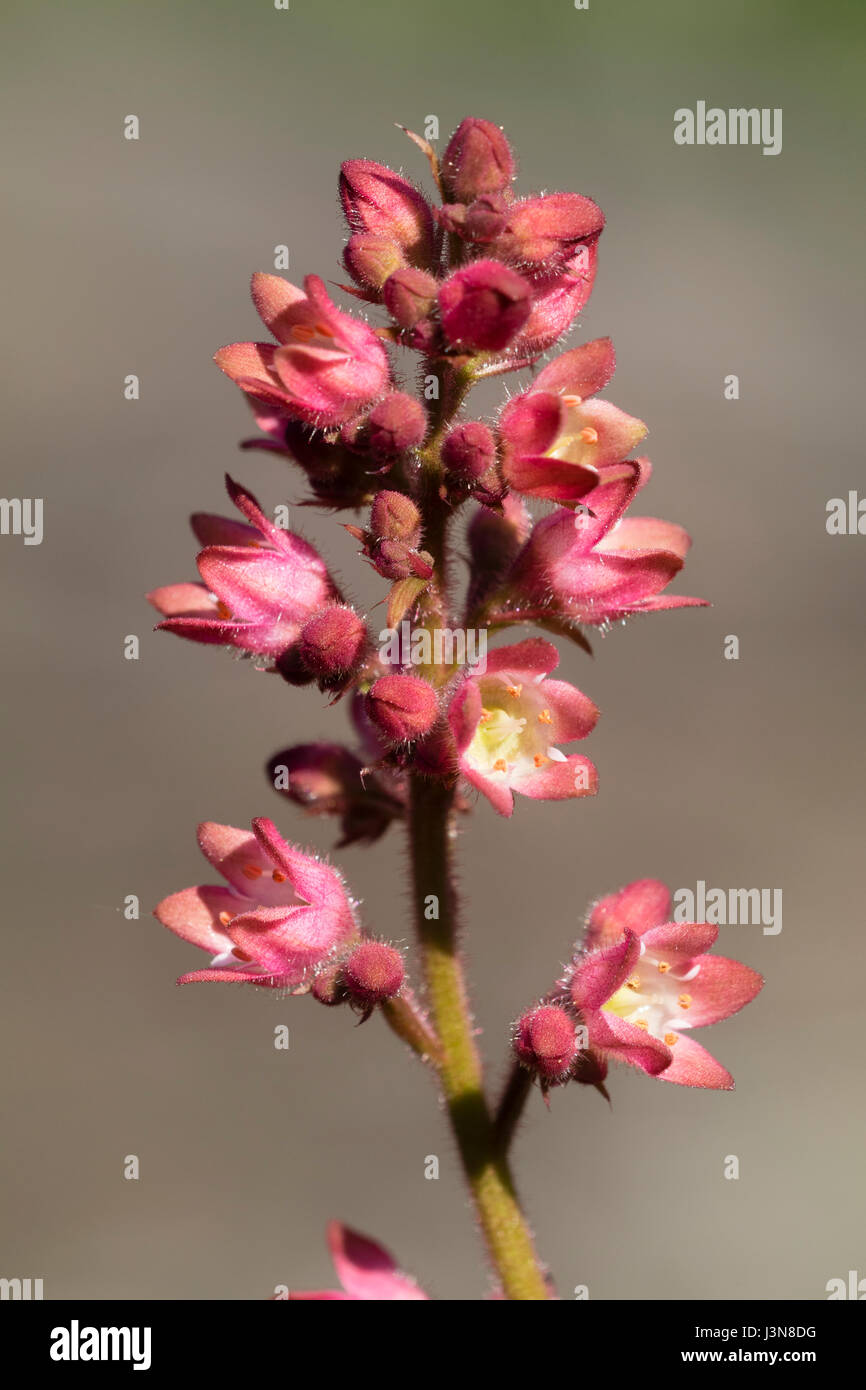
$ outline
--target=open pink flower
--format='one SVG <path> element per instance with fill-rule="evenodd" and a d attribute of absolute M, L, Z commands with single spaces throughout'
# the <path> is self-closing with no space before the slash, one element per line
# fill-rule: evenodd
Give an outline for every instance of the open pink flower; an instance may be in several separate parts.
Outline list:
<path fill-rule="evenodd" d="M 318 426 L 339 425 L 351 418 L 385 391 L 389 378 L 388 356 L 379 338 L 370 327 L 335 307 L 318 275 L 306 276 L 302 290 L 277 276 L 258 273 L 252 277 L 252 297 L 261 318 L 279 345 L 251 342 L 234 343 L 217 351 L 214 361 L 250 397 L 281 410 L 290 416 Z"/>
<path fill-rule="evenodd" d="M 562 507 L 538 521 L 514 564 L 507 586 L 513 595 L 551 604 L 557 613 L 583 624 L 606 624 L 634 613 L 705 604 L 703 599 L 679 596 L 662 596 L 662 592 L 680 570 L 691 543 L 689 535 L 677 524 L 647 517 L 628 518 L 622 515 L 650 475 L 651 465 L 645 458 L 599 467 L 599 484 L 584 496 L 578 513 Z"/>
<path fill-rule="evenodd" d="M 304 992 L 314 971 L 339 947 L 359 934 L 353 908 L 340 874 L 328 864 L 284 841 L 271 820 L 257 817 L 252 823 L 253 832 L 207 821 L 198 827 L 198 843 L 207 860 L 227 881 L 228 886 L 206 885 L 189 888 L 163 899 L 153 913 L 163 925 L 213 956 L 209 967 L 183 974 L 178 982 L 240 982 Z"/>
<path fill-rule="evenodd" d="M 518 492 L 563 503 L 575 502 L 598 485 L 601 467 L 621 462 L 647 432 L 643 422 L 624 413 L 609 402 L 589 399 L 609 382 L 616 361 L 610 339 L 599 339 L 564 354 L 545 367 L 528 391 L 513 399 L 504 410 L 499 426 L 503 444 L 503 475 L 509 486 Z"/>
<path fill-rule="evenodd" d="M 730 1090 L 734 1079 L 705 1049 L 681 1030 L 715 1023 L 735 1013 L 755 997 L 764 983 L 761 976 L 740 962 L 707 953 L 717 938 L 718 929 L 713 925 L 670 922 L 671 894 L 662 882 L 643 879 L 596 903 L 590 918 L 585 951 L 571 967 L 569 985 L 572 1001 L 580 1010 L 589 1035 L 589 1048 L 603 1059 L 610 1057 L 625 1061 L 667 1081 L 688 1086 Z"/>
<path fill-rule="evenodd" d="M 331 1221 L 329 1225 L 327 1235 L 333 1261 L 342 1289 L 289 1293 L 289 1300 L 324 1301 L 391 1301 L 428 1300 L 428 1295 L 407 1275 L 401 1272 L 390 1254 L 376 1242 L 337 1221 Z"/>
<path fill-rule="evenodd" d="M 227 477 L 228 494 L 248 521 L 241 522 L 207 514 L 195 514 L 191 520 L 194 533 L 204 547 L 196 561 L 203 583 L 178 583 L 159 588 L 146 595 L 150 603 L 166 618 L 158 627 L 193 641 L 231 646 L 278 660 L 295 646 L 305 621 L 339 596 L 322 558 L 302 537 L 273 525 L 251 494 Z"/>
<path fill-rule="evenodd" d="M 599 712 L 593 702 L 567 682 L 546 679 L 558 664 L 558 653 L 552 644 L 538 637 L 496 650 L 487 656 L 485 672 L 468 675 L 457 688 L 447 714 L 458 749 L 460 770 L 469 782 L 480 790 L 503 816 L 513 814 L 513 792 L 537 799 L 563 799 L 594 794 L 597 789 L 597 772 L 591 761 L 582 755 L 562 753 L 557 744 L 585 738 L 596 724 Z"/>

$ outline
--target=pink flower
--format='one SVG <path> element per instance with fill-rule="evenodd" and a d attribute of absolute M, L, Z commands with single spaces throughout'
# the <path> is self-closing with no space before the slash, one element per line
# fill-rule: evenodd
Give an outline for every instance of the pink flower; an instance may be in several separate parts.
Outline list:
<path fill-rule="evenodd" d="M 251 398 L 282 409 L 289 416 L 320 427 L 345 423 L 384 391 L 389 379 L 388 358 L 382 343 L 370 327 L 337 309 L 328 295 L 322 280 L 313 274 L 305 278 L 303 291 L 277 276 L 258 273 L 252 277 L 252 296 L 260 317 L 277 340 L 278 346 L 256 342 L 235 343 L 218 350 L 214 360 Z"/>
<path fill-rule="evenodd" d="M 227 880 L 228 886 L 206 885 L 189 888 L 163 899 L 153 914 L 174 933 L 212 955 L 211 966 L 182 975 L 177 983 L 220 981 L 240 982 L 304 992 L 313 973 L 340 946 L 355 939 L 358 933 L 353 906 L 338 871 L 283 840 L 270 819 L 258 818 L 252 822 L 253 832 L 207 821 L 198 827 L 199 846 L 210 863 Z"/>
<path fill-rule="evenodd" d="M 691 541 L 680 526 L 650 517 L 628 518 L 622 515 L 651 474 L 651 465 L 644 459 L 599 467 L 599 484 L 583 496 L 581 509 L 577 513 L 561 508 L 539 520 L 515 562 L 506 587 L 519 604 L 521 596 L 551 604 L 557 613 L 579 623 L 604 625 L 634 613 L 705 604 L 704 599 L 660 595 L 682 567 Z"/>
<path fill-rule="evenodd" d="M 511 345 L 511 353 L 517 358 L 531 361 L 549 349 L 571 325 L 584 308 L 591 294 L 597 267 L 598 252 L 597 243 L 581 247 L 565 267 L 533 282 L 533 303 L 531 312 L 521 332 Z"/>
<path fill-rule="evenodd" d="M 289 1300 L 356 1301 L 427 1300 L 428 1296 L 410 1277 L 400 1272 L 388 1251 L 371 1239 L 336 1221 L 329 1222 L 327 1235 L 333 1261 L 342 1289 L 289 1293 Z"/>
<path fill-rule="evenodd" d="M 506 817 L 513 813 L 513 792 L 537 799 L 563 799 L 594 794 L 598 786 L 595 766 L 583 755 L 563 754 L 556 744 L 586 737 L 594 727 L 599 713 L 593 702 L 567 682 L 546 679 L 558 664 L 558 651 L 544 639 L 534 638 L 493 651 L 487 658 L 485 672 L 467 676 L 457 688 L 447 714 L 459 754 L 460 772 Z"/>
<path fill-rule="evenodd" d="M 504 443 L 503 475 L 508 485 L 518 492 L 564 503 L 577 501 L 598 484 L 600 467 L 621 462 L 647 432 L 643 422 L 622 412 L 609 402 L 588 399 L 609 382 L 616 361 L 609 338 L 588 343 L 554 360 L 539 374 L 530 390 L 512 400 L 503 411 L 499 430 Z"/>
<path fill-rule="evenodd" d="M 670 922 L 670 895 L 664 883 L 643 879 L 598 902 L 590 915 L 585 954 L 574 961 L 568 981 L 572 1001 L 580 1010 L 589 1035 L 589 1047 L 604 1059 L 609 1056 L 636 1066 L 653 1075 L 678 1084 L 717 1089 L 733 1090 L 733 1077 L 700 1045 L 681 1031 L 715 1023 L 735 1013 L 755 997 L 764 983 L 760 975 L 737 961 L 706 953 L 717 939 L 718 928 L 707 924 Z"/>
<path fill-rule="evenodd" d="M 166 618 L 158 627 L 199 643 L 227 645 L 279 660 L 294 647 L 308 618 L 339 597 L 325 564 L 315 549 L 299 536 L 275 526 L 262 511 L 254 496 L 227 477 L 228 494 L 250 524 L 207 514 L 196 514 L 191 518 L 194 533 L 204 546 L 196 561 L 203 582 L 172 584 L 148 593 L 148 601 Z"/>

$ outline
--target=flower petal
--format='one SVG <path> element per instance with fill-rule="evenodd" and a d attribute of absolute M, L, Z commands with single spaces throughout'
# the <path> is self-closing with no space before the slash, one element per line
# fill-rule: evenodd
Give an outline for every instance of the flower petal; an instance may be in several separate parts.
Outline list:
<path fill-rule="evenodd" d="M 637 936 L 629 930 L 621 941 L 578 957 L 572 970 L 569 987 L 574 1004 L 583 1011 L 599 1010 L 622 986 L 631 973 L 640 955 L 640 944 Z"/>
<path fill-rule="evenodd" d="M 734 1078 L 717 1060 L 692 1038 L 678 1033 L 676 1042 L 671 1050 L 672 1060 L 669 1067 L 660 1073 L 660 1079 L 687 1086 L 713 1089 L 734 1090 Z"/>
<path fill-rule="evenodd" d="M 760 974 L 738 961 L 714 954 L 701 956 L 697 975 L 689 981 L 687 988 L 693 999 L 687 1012 L 676 1021 L 679 1028 L 708 1025 L 719 1021 L 737 1012 L 754 999 L 763 986 L 764 980 Z"/>
<path fill-rule="evenodd" d="M 202 885 L 182 890 L 163 899 L 154 910 L 154 914 L 161 923 L 183 939 L 215 955 L 223 952 L 231 946 L 220 917 L 224 912 L 231 918 L 255 906 L 254 901 L 229 888 L 218 885 Z"/>
<path fill-rule="evenodd" d="M 428 1297 L 409 1277 L 399 1272 L 395 1262 L 387 1250 L 371 1239 L 336 1221 L 332 1221 L 328 1228 L 328 1241 L 336 1270 L 341 1283 L 349 1296 L 359 1300 L 424 1300 Z"/>
<path fill-rule="evenodd" d="M 558 356 L 541 371 L 535 380 L 534 388 L 538 390 L 569 393 L 585 399 L 594 395 L 608 384 L 615 371 L 615 355 L 611 338 L 604 337 L 589 342 Z"/>
<path fill-rule="evenodd" d="M 646 879 L 633 882 L 617 892 L 604 897 L 595 904 L 590 915 L 586 940 L 588 946 L 610 944 L 629 931 L 640 937 L 650 929 L 668 920 L 671 906 L 671 893 L 664 883 L 657 880 Z"/>

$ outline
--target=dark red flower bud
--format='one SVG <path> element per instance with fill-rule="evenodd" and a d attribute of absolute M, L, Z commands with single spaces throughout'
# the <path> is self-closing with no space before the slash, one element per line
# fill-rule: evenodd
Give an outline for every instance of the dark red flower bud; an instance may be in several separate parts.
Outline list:
<path fill-rule="evenodd" d="M 367 696 L 367 709 L 372 720 L 386 737 L 396 742 L 415 740 L 428 732 L 436 721 L 439 711 L 437 695 L 432 686 L 422 678 L 407 674 L 396 674 L 381 677 L 374 683 Z"/>
<path fill-rule="evenodd" d="M 316 677 L 328 679 L 347 674 L 353 670 L 362 656 L 367 639 L 367 629 L 364 620 L 351 607 L 334 605 L 317 614 L 304 625 L 299 638 L 299 650 L 303 662 Z"/>
<path fill-rule="evenodd" d="M 377 405 L 368 418 L 370 450 L 380 459 L 391 459 L 403 452 L 420 444 L 426 432 L 427 419 L 423 406 L 416 398 L 401 392 L 393 392 Z"/>
<path fill-rule="evenodd" d="M 524 279 L 499 261 L 483 259 L 455 272 L 439 290 L 439 302 L 443 328 L 447 338 L 453 346 L 471 350 L 496 351 L 504 349 L 519 333 L 529 316 L 532 304 L 532 289 Z"/>
<path fill-rule="evenodd" d="M 438 284 L 433 276 L 421 270 L 408 267 L 403 269 L 395 268 L 384 283 L 383 294 L 385 306 L 398 325 L 406 329 L 413 328 L 431 314 L 436 304 Z"/>
<path fill-rule="evenodd" d="M 402 815 L 403 808 L 396 795 L 392 794 L 375 773 L 365 768 L 361 760 L 348 749 L 339 744 L 320 742 L 289 747 L 274 754 L 267 766 L 268 777 L 273 787 L 311 815 L 335 815 L 341 819 L 342 845 L 359 841 L 370 842 L 379 838 L 395 818 Z"/>
<path fill-rule="evenodd" d="M 345 961 L 342 971 L 342 982 L 351 999 L 356 1003 L 368 1009 L 396 995 L 402 987 L 405 974 L 402 955 L 395 947 L 379 941 L 367 940 L 358 944 Z"/>
<path fill-rule="evenodd" d="M 514 175 L 514 161 L 507 139 L 500 128 L 482 118 L 467 118 L 461 122 L 448 143 L 442 161 L 442 179 L 449 201 L 469 203 L 482 194 L 499 193 L 508 188 Z"/>
<path fill-rule="evenodd" d="M 377 494 L 372 505 L 370 517 L 370 531 L 377 538 L 381 540 L 403 541 L 413 547 L 417 546 L 421 536 L 421 519 L 419 510 L 413 501 L 403 493 L 385 490 Z"/>
<path fill-rule="evenodd" d="M 515 1025 L 512 1047 L 521 1063 L 548 1084 L 560 1083 L 566 1080 L 579 1052 L 574 1018 L 561 1006 L 549 1004 L 537 1006 L 522 1016 Z"/>
<path fill-rule="evenodd" d="M 462 481 L 468 482 L 477 481 L 490 469 L 496 458 L 496 444 L 491 430 L 481 422 L 471 421 L 459 425 L 450 431 L 442 445 L 442 459 L 449 472 Z"/>

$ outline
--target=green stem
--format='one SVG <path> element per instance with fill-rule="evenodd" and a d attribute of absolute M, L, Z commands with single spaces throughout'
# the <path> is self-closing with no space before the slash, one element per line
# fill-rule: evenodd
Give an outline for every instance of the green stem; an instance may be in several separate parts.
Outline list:
<path fill-rule="evenodd" d="M 416 774 L 411 777 L 409 828 L 415 921 L 424 961 L 429 1006 L 441 1047 L 439 1077 L 448 1112 L 488 1250 L 506 1298 L 514 1300 L 546 1300 L 550 1294 L 528 1228 L 517 1199 L 510 1170 L 495 1133 L 482 1082 L 482 1073 L 457 945 L 456 896 L 453 879 L 453 791 L 440 783 L 430 782 Z"/>
<path fill-rule="evenodd" d="M 437 1066 L 441 1065 L 441 1051 L 438 1039 L 426 1019 L 411 990 L 405 987 L 400 995 L 381 1004 L 382 1012 L 390 1028 L 399 1037 L 416 1053 L 421 1060 Z"/>

